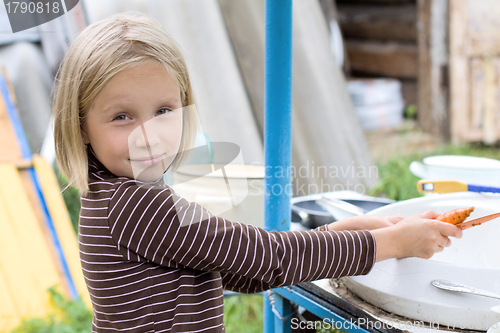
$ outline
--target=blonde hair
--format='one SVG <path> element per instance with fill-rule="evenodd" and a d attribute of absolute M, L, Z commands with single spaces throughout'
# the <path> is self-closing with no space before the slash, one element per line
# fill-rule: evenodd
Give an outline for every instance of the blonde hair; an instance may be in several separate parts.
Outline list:
<path fill-rule="evenodd" d="M 95 98 L 111 78 L 119 72 L 153 59 L 159 61 L 179 84 L 183 107 L 194 104 L 194 98 L 186 63 L 178 45 L 159 23 L 145 14 L 137 13 L 124 13 L 107 18 L 92 24 L 82 31 L 70 47 L 61 64 L 56 79 L 53 109 L 56 158 L 59 169 L 66 177 L 71 185 L 75 187 L 85 196 L 88 190 L 88 167 L 87 152 L 82 140 L 81 127 L 84 123 Z M 191 112 L 185 112 L 180 150 L 171 167 L 176 168 L 182 160 L 187 150 L 192 147 L 196 133 L 196 123 Z"/>

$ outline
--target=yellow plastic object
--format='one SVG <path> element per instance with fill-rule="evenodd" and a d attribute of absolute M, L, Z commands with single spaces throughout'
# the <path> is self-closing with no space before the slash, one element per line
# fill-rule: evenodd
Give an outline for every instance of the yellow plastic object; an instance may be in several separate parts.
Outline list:
<path fill-rule="evenodd" d="M 0 302 L 0 327 L 4 327 L 17 324 L 22 316 L 43 316 L 51 311 L 47 289 L 55 285 L 61 286 L 65 285 L 60 276 L 52 254 L 49 249 L 50 245 L 45 237 L 41 226 L 37 219 L 25 189 L 19 172 L 13 164 L 1 163 L 0 168 L 0 273 L 0 293 L 7 293 L 6 299 L 2 298 Z M 14 313 L 18 318 L 13 318 Z"/>
<path fill-rule="evenodd" d="M 91 300 L 83 276 L 79 257 L 77 237 L 72 227 L 70 218 L 60 191 L 56 177 L 52 168 L 44 158 L 35 154 L 33 156 L 33 164 L 40 182 L 41 189 L 44 197 L 57 234 L 68 265 L 74 283 L 79 294 L 87 306 L 92 309 Z"/>
<path fill-rule="evenodd" d="M 422 193 L 447 193 L 460 192 L 464 192 L 468 191 L 468 187 L 467 183 L 455 180 L 427 180 L 423 179 L 418 181 L 417 186 L 417 190 Z"/>

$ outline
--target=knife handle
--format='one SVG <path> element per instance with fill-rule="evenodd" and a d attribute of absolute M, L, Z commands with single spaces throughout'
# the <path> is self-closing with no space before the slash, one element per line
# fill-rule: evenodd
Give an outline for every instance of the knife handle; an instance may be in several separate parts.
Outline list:
<path fill-rule="evenodd" d="M 418 181 L 417 186 L 417 190 L 422 193 L 446 193 L 461 192 L 465 192 L 469 190 L 469 186 L 465 183 L 460 181 L 454 180 L 429 180 L 423 179 Z"/>

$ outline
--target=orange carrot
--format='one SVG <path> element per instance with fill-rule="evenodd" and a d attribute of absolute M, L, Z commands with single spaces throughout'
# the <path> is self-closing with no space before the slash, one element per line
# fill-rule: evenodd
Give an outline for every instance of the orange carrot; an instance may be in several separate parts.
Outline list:
<path fill-rule="evenodd" d="M 450 223 L 456 225 L 461 223 L 467 219 L 474 210 L 475 208 L 473 205 L 472 207 L 466 208 L 461 208 L 450 211 L 438 216 L 436 219 L 441 221 Z"/>

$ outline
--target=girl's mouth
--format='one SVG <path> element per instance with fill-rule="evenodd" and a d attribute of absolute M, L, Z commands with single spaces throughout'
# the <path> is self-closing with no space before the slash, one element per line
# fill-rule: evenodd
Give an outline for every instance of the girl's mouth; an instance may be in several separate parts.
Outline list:
<path fill-rule="evenodd" d="M 165 154 L 160 154 L 162 155 L 157 155 L 155 156 L 142 158 L 136 159 L 131 159 L 129 160 L 133 163 L 136 163 L 145 166 L 149 166 L 157 163 L 163 159 L 164 157 L 165 159 Z"/>

